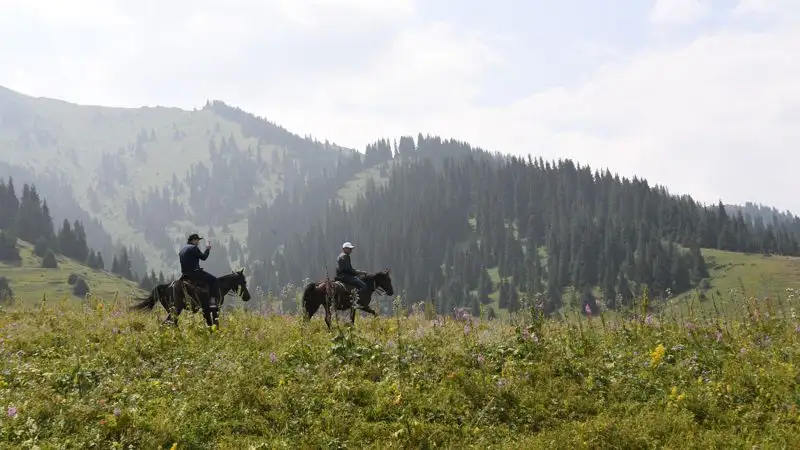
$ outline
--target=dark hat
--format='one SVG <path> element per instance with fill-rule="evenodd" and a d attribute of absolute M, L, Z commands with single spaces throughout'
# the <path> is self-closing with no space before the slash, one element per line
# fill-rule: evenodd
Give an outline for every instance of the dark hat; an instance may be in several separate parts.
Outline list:
<path fill-rule="evenodd" d="M 188 237 L 187 242 L 189 242 L 196 239 L 199 240 L 200 240 L 204 239 L 197 234 L 195 232 Z"/>

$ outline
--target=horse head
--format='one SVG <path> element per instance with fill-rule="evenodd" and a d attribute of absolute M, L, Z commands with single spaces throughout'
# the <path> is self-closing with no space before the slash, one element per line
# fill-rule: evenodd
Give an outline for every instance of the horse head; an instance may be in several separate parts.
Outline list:
<path fill-rule="evenodd" d="M 243 269 L 236 271 L 232 272 L 232 283 L 231 290 L 241 297 L 242 300 L 246 302 L 251 299 L 251 295 L 248 290 L 247 285 L 246 278 L 243 273 Z"/>
<path fill-rule="evenodd" d="M 391 297 L 394 293 L 391 277 L 390 275 L 391 269 L 387 268 L 385 270 L 375 273 L 373 278 L 375 285 L 376 290 L 381 290 Z"/>

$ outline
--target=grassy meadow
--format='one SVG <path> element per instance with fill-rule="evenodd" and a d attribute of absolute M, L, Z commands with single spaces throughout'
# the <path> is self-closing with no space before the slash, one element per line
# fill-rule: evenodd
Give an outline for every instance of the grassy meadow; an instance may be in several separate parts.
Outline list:
<path fill-rule="evenodd" d="M 220 331 L 209 333 L 198 314 L 186 314 L 179 329 L 158 327 L 165 311 L 143 314 L 126 312 L 126 302 L 104 303 L 95 298 L 78 310 L 58 301 L 0 311 L 0 448 L 191 448 L 196 449 L 313 448 L 800 448 L 799 390 L 800 328 L 794 312 L 799 298 L 790 289 L 778 304 L 741 296 L 725 318 L 650 315 L 611 320 L 600 315 L 566 323 L 541 319 L 534 309 L 494 322 L 466 316 L 436 317 L 421 311 L 401 316 L 357 319 L 354 327 L 339 323 L 329 332 L 318 316 L 308 323 L 294 316 L 268 315 L 238 310 L 224 311 Z"/>

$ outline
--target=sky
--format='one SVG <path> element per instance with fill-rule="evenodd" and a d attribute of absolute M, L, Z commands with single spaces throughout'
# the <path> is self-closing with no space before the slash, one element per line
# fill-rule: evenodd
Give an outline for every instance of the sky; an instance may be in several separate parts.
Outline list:
<path fill-rule="evenodd" d="M 193 0 L 154 1 L 150 0 L 0 0 L 0 85 L 34 96 L 58 98 L 76 103 L 115 106 L 176 106 L 189 109 L 202 107 L 208 99 L 217 99 L 268 119 L 296 132 L 361 150 L 376 139 L 421 133 L 456 138 L 491 151 L 549 159 L 568 158 L 627 176 L 639 176 L 705 202 L 742 203 L 752 201 L 800 213 L 800 152 L 800 34 L 800 2 L 789 0 L 449 0 Z"/>

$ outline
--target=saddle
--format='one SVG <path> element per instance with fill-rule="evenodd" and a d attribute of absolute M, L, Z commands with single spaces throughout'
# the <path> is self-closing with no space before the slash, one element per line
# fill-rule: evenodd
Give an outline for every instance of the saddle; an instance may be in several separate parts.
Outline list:
<path fill-rule="evenodd" d="M 209 293 L 209 288 L 207 283 L 201 281 L 197 281 L 190 279 L 187 275 L 183 274 L 179 278 L 171 283 L 169 287 L 174 287 L 176 283 L 181 283 L 184 289 L 189 290 L 205 293 Z"/>
<path fill-rule="evenodd" d="M 333 285 L 335 291 L 338 287 L 348 292 L 353 293 L 357 290 L 357 286 L 347 283 L 342 280 L 337 276 L 338 277 L 334 277 Z"/>
<path fill-rule="evenodd" d="M 196 297 L 196 294 L 201 293 L 209 293 L 209 289 L 207 284 L 201 281 L 193 281 L 183 273 L 178 279 L 171 282 L 169 287 L 172 288 L 179 282 L 185 294 L 189 297 L 186 305 L 192 312 L 196 312 L 202 308 Z"/>

